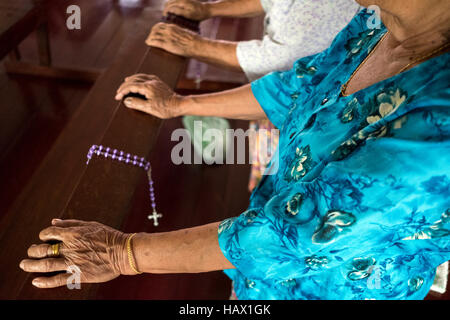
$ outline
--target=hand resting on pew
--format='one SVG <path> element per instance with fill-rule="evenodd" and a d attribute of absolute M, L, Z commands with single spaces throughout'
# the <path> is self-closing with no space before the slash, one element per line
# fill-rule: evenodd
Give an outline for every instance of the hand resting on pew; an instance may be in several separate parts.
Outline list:
<path fill-rule="evenodd" d="M 124 103 L 126 107 L 144 112 L 162 119 L 172 118 L 187 115 L 206 116 L 223 117 L 232 119 L 255 120 L 266 119 L 265 113 L 253 95 L 250 85 L 245 85 L 238 88 L 211 94 L 194 95 L 182 96 L 177 94 L 155 75 L 137 74 L 130 77 L 127 77 L 117 91 L 115 99 L 120 101 L 130 93 L 136 93 L 145 96 L 146 100 L 141 99 L 134 97 L 129 97 L 125 98 Z"/>
<path fill-rule="evenodd" d="M 145 43 L 149 46 L 160 48 L 174 54 L 186 57 L 194 58 L 205 62 L 219 65 L 226 68 L 238 71 L 242 71 L 236 53 L 237 42 L 208 39 L 190 30 L 178 26 L 174 24 L 161 22 L 153 26 L 153 27 Z"/>
<path fill-rule="evenodd" d="M 220 16 L 223 17 L 253 17 L 265 13 L 260 0 L 223 0 L 207 2 L 203 2 L 196 0 L 169 0 L 165 5 L 163 11 L 163 15 L 167 15 L 169 13 L 175 14 L 190 19 L 200 21 L 214 17 Z"/>
<path fill-rule="evenodd" d="M 195 273 L 235 268 L 232 264 L 225 258 L 220 249 L 217 236 L 219 222 L 197 227 L 162 233 L 150 233 L 127 234 L 97 222 L 90 222 L 78 220 L 67 220 L 53 219 L 51 226 L 41 231 L 39 237 L 44 243 L 32 245 L 28 250 L 28 259 L 21 260 L 20 268 L 27 272 L 40 273 L 61 272 L 55 275 L 47 276 L 37 276 L 31 283 L 38 288 L 52 288 L 66 285 L 71 273 L 65 272 L 72 266 L 76 266 L 81 270 L 80 279 L 82 283 L 96 283 L 107 282 L 121 275 L 134 275 L 138 273 Z M 50 241 L 59 243 L 58 253 L 54 254 Z M 134 263 L 130 264 L 132 258 Z"/>
<path fill-rule="evenodd" d="M 204 62 L 221 66 L 236 71 L 242 71 L 236 52 L 238 43 L 239 42 L 210 39 L 173 24 L 161 23 L 157 23 L 152 29 L 146 41 L 147 45 L 160 48 L 174 54 L 197 59 Z M 174 14 L 188 19 L 200 21 L 214 17 L 252 17 L 264 14 L 264 10 L 261 4 L 260 0 L 222 0 L 210 2 L 202 2 L 195 0 L 170 0 L 165 5 L 163 12 L 164 15 Z"/>
<path fill-rule="evenodd" d="M 194 0 L 169 0 L 165 5 L 163 12 L 164 17 L 169 13 L 171 13 L 182 16 L 189 19 L 200 21 L 207 19 L 211 17 L 211 12 L 209 3 L 205 2 L 202 2 Z"/>
<path fill-rule="evenodd" d="M 148 113 L 162 119 L 172 118 L 178 116 L 180 96 L 178 95 L 156 76 L 143 74 L 137 74 L 130 77 L 127 77 L 117 91 L 115 99 L 120 101 L 120 100 L 124 99 L 124 103 L 127 107 Z"/>

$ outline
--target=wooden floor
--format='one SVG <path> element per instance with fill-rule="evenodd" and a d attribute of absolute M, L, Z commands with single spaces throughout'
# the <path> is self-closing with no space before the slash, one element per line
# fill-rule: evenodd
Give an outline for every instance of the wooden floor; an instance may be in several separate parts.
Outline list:
<path fill-rule="evenodd" d="M 0 219 L 7 212 L 44 158 L 89 91 L 91 85 L 66 81 L 58 81 L 19 76 L 8 76 L 0 66 Z M 180 118 L 164 122 L 157 145 L 151 156 L 159 210 L 165 214 L 157 230 L 146 218 L 150 207 L 145 179 L 136 192 L 130 215 L 121 229 L 128 232 L 154 232 L 169 231 L 166 221 L 170 220 L 171 225 L 181 228 L 204 224 L 240 214 L 247 207 L 249 194 L 247 190 L 249 167 L 245 165 L 212 166 L 200 165 L 173 165 L 170 159 L 171 148 L 177 142 L 171 142 L 170 137 L 173 130 L 182 126 Z M 107 68 L 129 32 L 133 32 L 131 27 L 136 19 L 142 19 L 146 5 L 158 5 L 162 1 L 147 1 L 79 0 L 75 1 L 57 0 L 50 9 L 50 35 L 54 65 L 85 68 Z M 102 287 L 97 298 L 106 299 L 227 299 L 230 292 L 230 282 L 221 271 L 206 274 L 190 275 L 144 275 L 133 277 L 121 277 Z M 82 14 L 82 30 L 70 31 L 65 27 L 66 9 L 71 4 L 80 5 Z M 34 35 L 30 35 L 19 47 L 25 61 L 38 61 Z M 233 127 L 247 128 L 247 122 L 232 122 Z"/>

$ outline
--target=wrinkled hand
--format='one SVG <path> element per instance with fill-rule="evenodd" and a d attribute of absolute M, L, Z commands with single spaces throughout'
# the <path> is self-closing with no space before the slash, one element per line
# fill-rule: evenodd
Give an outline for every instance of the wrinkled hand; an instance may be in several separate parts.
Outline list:
<path fill-rule="evenodd" d="M 174 24 L 169 24 L 161 22 L 153 26 L 150 33 L 145 42 L 149 46 L 157 47 L 174 54 L 189 57 L 194 56 L 201 46 L 203 38 L 197 34 L 187 29 L 182 28 Z"/>
<path fill-rule="evenodd" d="M 182 16 L 186 18 L 199 21 L 204 20 L 210 18 L 210 14 L 208 8 L 206 4 L 199 1 L 193 0 L 169 0 L 165 5 L 163 12 L 164 17 L 169 13 L 171 13 Z"/>
<path fill-rule="evenodd" d="M 181 115 L 179 107 L 181 96 L 177 94 L 155 75 L 137 74 L 126 78 L 124 83 L 118 89 L 115 99 L 120 100 L 129 93 L 137 93 L 145 96 L 147 100 L 140 99 L 135 97 L 129 97 L 124 100 L 124 103 L 126 107 L 147 113 L 162 119 L 166 119 L 175 117 Z"/>
<path fill-rule="evenodd" d="M 33 245 L 28 249 L 29 259 L 21 260 L 20 267 L 27 272 L 44 273 L 62 271 L 68 271 L 69 267 L 74 266 L 79 268 L 81 272 L 80 279 L 82 283 L 97 283 L 109 281 L 117 277 L 121 274 L 134 274 L 128 264 L 126 246 L 127 235 L 121 232 L 97 222 L 88 222 L 77 220 L 62 220 L 54 219 L 51 226 L 41 231 L 39 235 L 40 239 L 45 242 L 52 241 L 60 241 L 60 256 L 51 258 L 51 245 L 47 243 L 43 244 Z M 49 277 L 36 277 L 32 283 L 39 288 L 52 288 L 66 285 L 68 279 L 73 274 L 65 272 Z"/>

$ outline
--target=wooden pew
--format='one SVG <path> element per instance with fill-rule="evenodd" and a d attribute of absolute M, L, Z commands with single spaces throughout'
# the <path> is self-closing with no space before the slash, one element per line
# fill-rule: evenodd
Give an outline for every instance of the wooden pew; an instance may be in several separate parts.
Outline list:
<path fill-rule="evenodd" d="M 38 76 L 59 79 L 67 79 L 90 82 L 94 82 L 99 76 L 100 70 L 88 69 L 76 69 L 57 66 L 52 65 L 52 61 L 49 37 L 48 32 L 46 11 L 49 0 L 0 0 L 0 61 L 7 53 L 11 59 L 3 64 L 8 73 L 19 75 Z M 36 32 L 39 64 L 32 63 L 21 61 L 21 55 L 17 46 L 32 32 Z"/>
<path fill-rule="evenodd" d="M 38 238 L 39 231 L 48 226 L 52 218 L 73 218 L 98 221 L 114 227 L 119 228 L 128 211 L 135 188 L 144 173 L 142 169 L 120 165 L 116 162 L 93 159 L 86 167 L 86 155 L 92 144 L 109 146 L 142 156 L 147 157 L 151 151 L 161 124 L 160 120 L 126 108 L 121 103 L 114 100 L 115 91 L 126 76 L 136 73 L 148 73 L 157 75 L 170 86 L 174 88 L 185 64 L 185 59 L 154 48 L 149 49 L 143 44 L 150 26 L 160 20 L 160 11 L 155 11 L 151 20 L 144 23 L 137 22 L 135 28 L 136 32 L 130 35 L 117 56 L 116 62 L 99 78 L 76 114 L 59 137 L 54 146 L 16 201 L 0 222 L 0 256 L 6 257 L 0 267 L 0 299 L 85 299 L 94 298 L 99 286 L 83 284 L 81 290 L 69 290 L 65 287 L 47 290 L 39 290 L 31 285 L 31 279 L 36 276 L 24 272 L 18 268 L 18 264 L 26 255 L 27 246 L 40 242 Z"/>
<path fill-rule="evenodd" d="M 40 51 L 40 56 L 42 64 L 50 64 L 50 54 L 48 50 L 48 39 L 46 39 L 45 18 L 43 8 L 40 2 L 31 0 L 18 0 L 14 1 L 0 0 L 0 59 L 12 51 L 13 52 L 12 57 L 18 59 L 20 54 L 15 49 L 19 43 L 29 35 L 33 30 L 38 30 L 41 35 L 39 43 Z"/>

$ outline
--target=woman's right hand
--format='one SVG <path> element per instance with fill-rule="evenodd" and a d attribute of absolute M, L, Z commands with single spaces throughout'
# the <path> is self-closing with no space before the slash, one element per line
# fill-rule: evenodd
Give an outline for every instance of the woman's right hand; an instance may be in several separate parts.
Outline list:
<path fill-rule="evenodd" d="M 29 258 L 21 261 L 20 266 L 24 271 L 32 273 L 46 273 L 62 271 L 67 271 L 75 267 L 79 270 L 81 283 L 99 283 L 111 280 L 122 274 L 127 275 L 136 274 L 129 265 L 127 249 L 127 240 L 129 235 L 97 222 L 91 222 L 76 220 L 64 220 L 54 219 L 51 226 L 41 231 L 39 236 L 42 241 L 54 241 L 59 242 L 59 255 L 54 258 L 50 243 L 43 243 L 31 246 L 28 250 Z M 72 273 L 60 273 L 49 277 L 40 276 L 33 280 L 33 285 L 42 288 L 51 288 L 66 285 Z"/>
<path fill-rule="evenodd" d="M 163 12 L 164 17 L 169 13 L 172 13 L 190 19 L 200 21 L 210 18 L 210 13 L 208 9 L 208 4 L 195 0 L 169 0 L 165 5 Z"/>
<path fill-rule="evenodd" d="M 166 119 L 176 117 L 181 115 L 180 110 L 180 102 L 182 97 L 174 92 L 174 91 L 155 75 L 139 74 L 135 74 L 135 75 L 125 78 L 125 80 L 119 88 L 115 97 L 116 100 L 121 100 L 126 95 L 130 93 L 136 93 L 145 96 L 146 100 L 134 97 L 128 97 L 123 101 L 126 107 L 147 113 L 162 119 Z"/>

